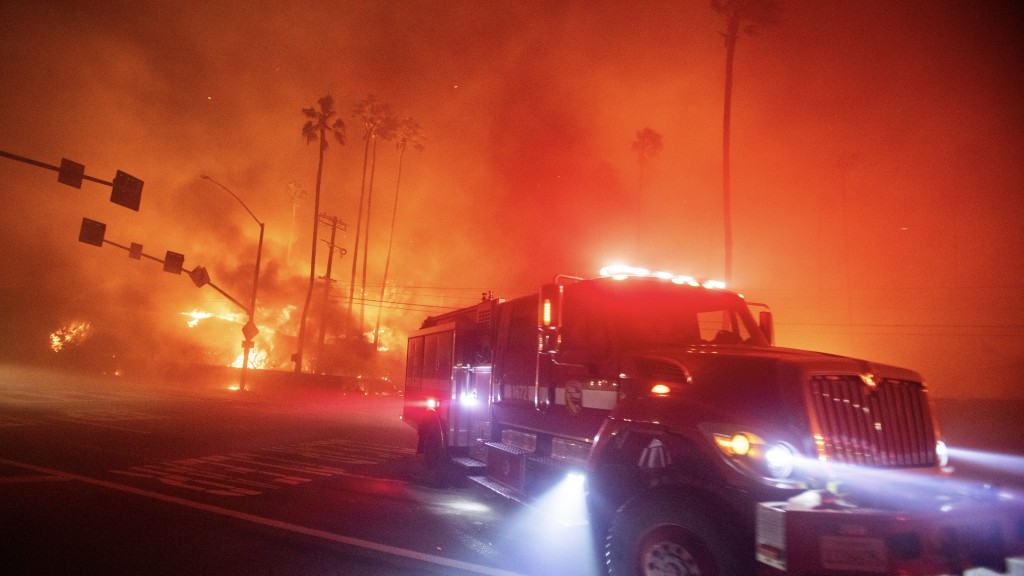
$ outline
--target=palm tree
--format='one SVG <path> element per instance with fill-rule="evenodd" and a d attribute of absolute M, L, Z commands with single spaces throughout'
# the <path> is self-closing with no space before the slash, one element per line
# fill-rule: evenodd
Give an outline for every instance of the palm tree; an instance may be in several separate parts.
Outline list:
<path fill-rule="evenodd" d="M 637 153 L 640 170 L 639 183 L 639 193 L 642 197 L 643 192 L 644 176 L 644 170 L 647 159 L 657 157 L 660 152 L 663 148 L 662 135 L 648 127 L 646 127 L 636 133 L 636 138 L 632 145 L 632 151 Z"/>
<path fill-rule="evenodd" d="M 399 151 L 398 175 L 396 181 L 396 189 L 391 222 L 387 252 L 384 269 L 374 334 L 373 347 L 377 350 L 380 325 L 381 309 L 383 304 L 391 257 L 397 212 L 400 185 L 404 154 L 409 146 L 421 152 L 424 148 L 423 141 L 424 137 L 420 125 L 410 116 L 398 123 L 396 147 Z"/>
<path fill-rule="evenodd" d="M 335 115 L 333 100 L 329 94 L 318 100 L 319 109 L 313 107 L 301 109 L 307 120 L 302 128 L 302 135 L 308 144 L 319 141 L 319 156 L 314 197 L 313 226 L 309 281 L 300 323 L 297 351 L 294 356 L 295 372 L 301 372 L 306 322 L 314 284 L 318 235 L 319 210 L 324 153 L 328 148 L 327 132 L 332 133 L 340 145 L 345 145 L 345 126 L 341 118 L 331 120 Z"/>
<path fill-rule="evenodd" d="M 639 181 L 636 205 L 636 222 L 634 228 L 634 242 L 638 250 L 641 243 L 641 232 L 644 227 L 645 208 L 644 193 L 644 171 L 647 159 L 655 157 L 659 154 L 663 147 L 661 134 L 646 126 L 644 129 L 637 131 L 635 140 L 632 145 L 632 151 L 636 153 L 639 166 Z"/>
<path fill-rule="evenodd" d="M 356 230 L 350 288 L 349 309 L 351 314 L 354 298 L 355 277 L 359 258 L 360 235 L 363 234 L 364 238 L 361 296 L 365 300 L 365 294 L 370 212 L 372 201 L 373 176 L 375 167 L 376 143 L 378 139 L 390 140 L 394 136 L 395 122 L 389 105 L 381 101 L 375 95 L 371 94 L 355 106 L 354 115 L 364 125 L 364 156 L 363 173 Z M 361 303 L 359 329 L 362 330 L 364 322 L 363 312 L 365 308 Z M 366 229 L 363 229 L 363 211 L 364 201 L 366 205 Z M 367 187 L 367 173 L 368 163 L 370 168 L 370 181 Z"/>
<path fill-rule="evenodd" d="M 780 10 L 780 0 L 711 0 L 712 9 L 724 16 L 726 23 L 726 30 L 724 34 L 726 49 L 726 65 L 723 128 L 723 193 L 725 256 L 724 279 L 726 283 L 731 283 L 733 246 L 731 215 L 730 165 L 731 102 L 733 84 L 733 71 L 736 43 L 741 33 L 754 35 L 761 25 L 775 24 Z"/>

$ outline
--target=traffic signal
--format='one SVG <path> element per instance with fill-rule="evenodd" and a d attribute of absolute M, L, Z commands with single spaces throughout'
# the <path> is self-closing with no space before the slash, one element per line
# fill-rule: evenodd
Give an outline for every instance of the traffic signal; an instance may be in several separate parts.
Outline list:
<path fill-rule="evenodd" d="M 141 180 L 119 170 L 117 172 L 112 184 L 112 190 L 110 201 L 116 204 L 138 211 L 140 206 L 141 197 L 141 193 L 144 182 Z"/>
<path fill-rule="evenodd" d="M 83 218 L 80 230 L 79 237 L 80 242 L 100 247 L 103 245 L 106 225 L 103 223 L 86 218 Z"/>
<path fill-rule="evenodd" d="M 184 259 L 184 255 L 177 252 L 167 251 L 163 265 L 163 270 L 166 272 L 176 274 L 181 274 Z"/>
<path fill-rule="evenodd" d="M 138 243 L 132 242 L 129 249 L 129 257 L 132 259 L 140 260 L 143 255 L 143 245 Z"/>
<path fill-rule="evenodd" d="M 65 158 L 62 158 L 58 173 L 58 182 L 67 185 L 80 189 L 81 188 L 84 174 L 84 165 L 72 161 Z"/>
<path fill-rule="evenodd" d="M 196 287 L 202 287 L 210 282 L 210 277 L 208 272 L 205 267 L 199 266 L 189 272 L 190 278 Z"/>

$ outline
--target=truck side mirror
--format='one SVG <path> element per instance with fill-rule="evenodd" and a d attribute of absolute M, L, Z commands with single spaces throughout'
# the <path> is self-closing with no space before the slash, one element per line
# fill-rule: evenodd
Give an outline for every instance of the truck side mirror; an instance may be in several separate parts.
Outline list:
<path fill-rule="evenodd" d="M 763 310 L 759 314 L 759 325 L 763 334 L 770 345 L 774 344 L 774 332 L 773 317 L 771 311 Z"/>
<path fill-rule="evenodd" d="M 540 353 L 553 354 L 558 352 L 561 338 L 560 331 L 562 320 L 562 306 L 563 286 L 559 284 L 546 284 L 541 288 L 538 305 L 538 348 Z"/>

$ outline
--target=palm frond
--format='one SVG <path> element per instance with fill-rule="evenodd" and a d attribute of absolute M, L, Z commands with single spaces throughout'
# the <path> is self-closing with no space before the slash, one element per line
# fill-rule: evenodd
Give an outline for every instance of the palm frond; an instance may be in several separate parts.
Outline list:
<path fill-rule="evenodd" d="M 329 129 L 334 134 L 335 138 L 340 145 L 345 145 L 346 141 L 345 127 L 345 123 L 340 119 L 336 119 L 331 125 Z"/>
<path fill-rule="evenodd" d="M 302 128 L 302 135 L 306 141 L 306 144 L 309 144 L 317 140 L 319 136 L 316 124 L 312 121 L 307 121 Z"/>

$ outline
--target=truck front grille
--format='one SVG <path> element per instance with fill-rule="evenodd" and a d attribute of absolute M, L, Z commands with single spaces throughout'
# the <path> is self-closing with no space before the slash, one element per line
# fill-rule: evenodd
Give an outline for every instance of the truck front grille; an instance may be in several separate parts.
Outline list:
<path fill-rule="evenodd" d="M 811 409 L 821 437 L 817 438 L 819 453 L 832 462 L 881 467 L 907 467 L 930 466 L 936 463 L 935 444 L 936 438 L 925 390 L 919 382 L 895 379 L 881 379 L 872 386 L 857 375 L 821 375 L 810 378 Z"/>

